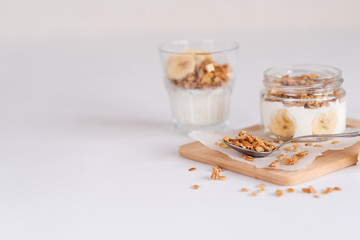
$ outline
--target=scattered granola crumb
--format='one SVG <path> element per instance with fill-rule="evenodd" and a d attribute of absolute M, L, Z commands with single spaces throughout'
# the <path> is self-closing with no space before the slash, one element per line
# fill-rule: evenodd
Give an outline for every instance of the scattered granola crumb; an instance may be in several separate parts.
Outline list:
<path fill-rule="evenodd" d="M 323 194 L 327 194 L 333 192 L 334 190 L 334 189 L 329 187 L 327 188 L 326 189 L 326 190 L 321 193 Z"/>
<path fill-rule="evenodd" d="M 339 187 L 335 187 L 334 190 L 338 191 L 342 191 L 343 190 Z"/>
<path fill-rule="evenodd" d="M 218 178 L 218 174 L 213 172 L 211 176 L 211 180 L 216 180 Z"/>
<path fill-rule="evenodd" d="M 216 142 L 215 141 L 215 145 L 223 148 L 230 148 L 228 145 L 223 142 L 220 143 Z"/>
<path fill-rule="evenodd" d="M 305 143 L 305 146 L 312 146 L 314 144 L 312 143 Z"/>
<path fill-rule="evenodd" d="M 315 145 L 313 146 L 315 147 L 324 147 L 321 145 L 317 144 Z"/>
<path fill-rule="evenodd" d="M 297 163 L 300 159 L 304 158 L 304 156 L 308 154 L 308 151 L 306 150 L 301 152 L 300 152 L 292 156 L 290 157 L 292 158 L 285 158 L 285 157 L 281 160 L 284 160 L 280 163 L 283 165 L 293 165 Z"/>
<path fill-rule="evenodd" d="M 253 156 L 245 155 L 240 157 L 240 158 L 244 159 L 248 161 L 253 161 Z"/>
<path fill-rule="evenodd" d="M 252 196 L 257 196 L 257 193 L 256 192 L 252 192 L 251 195 Z"/>
<path fill-rule="evenodd" d="M 250 191 L 246 188 L 243 188 L 242 187 L 241 192 L 247 192 Z"/>
<path fill-rule="evenodd" d="M 194 168 L 190 168 L 189 171 L 195 171 L 197 169 L 193 167 Z"/>
<path fill-rule="evenodd" d="M 283 192 L 281 190 L 277 189 L 275 192 L 276 196 L 278 197 L 282 197 L 283 196 Z"/>
<path fill-rule="evenodd" d="M 298 150 L 300 146 L 299 144 L 293 144 L 293 152 L 299 151 Z"/>
<path fill-rule="evenodd" d="M 289 188 L 288 187 L 287 192 L 292 193 L 294 193 L 294 189 L 293 188 Z"/>
<path fill-rule="evenodd" d="M 283 149 L 286 151 L 291 151 L 292 149 L 292 147 L 290 146 L 288 146 Z"/>
<path fill-rule="evenodd" d="M 317 193 L 317 191 L 311 186 L 309 186 L 310 193 Z"/>
<path fill-rule="evenodd" d="M 318 195 L 314 195 L 314 198 L 319 198 L 319 196 Z"/>
<path fill-rule="evenodd" d="M 226 180 L 226 176 L 219 176 L 219 180 L 225 181 Z"/>
<path fill-rule="evenodd" d="M 199 189 L 201 187 L 198 185 L 193 185 L 192 188 L 195 189 Z"/>
<path fill-rule="evenodd" d="M 302 158 L 308 154 L 308 152 L 309 151 L 305 150 L 301 152 L 300 152 L 297 154 L 296 155 L 300 157 L 301 158 Z"/>
<path fill-rule="evenodd" d="M 278 155 L 277 158 L 283 158 L 287 156 L 284 154 L 280 154 L 282 155 Z"/>
<path fill-rule="evenodd" d="M 223 171 L 221 167 L 219 166 L 215 166 L 214 168 L 213 166 L 213 171 L 211 175 L 211 179 L 214 180 L 219 180 L 220 176 L 220 172 L 221 172 Z"/>
<path fill-rule="evenodd" d="M 222 167 L 218 166 L 215 166 L 215 167 L 218 171 L 219 172 L 223 172 L 223 171 Z"/>
<path fill-rule="evenodd" d="M 261 184 L 263 183 L 259 184 L 259 189 L 260 187 L 259 192 L 261 193 L 265 191 L 266 189 L 266 188 L 265 184 Z"/>
<path fill-rule="evenodd" d="M 291 159 L 289 158 L 283 158 L 283 161 L 279 163 L 281 163 L 283 165 L 290 165 L 290 163 Z"/>
<path fill-rule="evenodd" d="M 340 142 L 338 141 L 333 141 L 332 144 L 336 144 Z"/>
<path fill-rule="evenodd" d="M 279 159 L 274 161 L 269 165 L 270 166 L 268 167 L 277 168 L 278 165 L 280 161 Z"/>
<path fill-rule="evenodd" d="M 305 193 L 310 193 L 310 189 L 308 188 L 304 188 L 301 190 Z"/>
<path fill-rule="evenodd" d="M 248 161 L 253 161 L 253 157 L 248 156 L 244 159 Z"/>
<path fill-rule="evenodd" d="M 293 164 L 297 163 L 297 161 L 301 158 L 297 155 L 293 155 L 291 158 L 290 162 L 288 163 L 291 165 L 295 165 Z"/>
<path fill-rule="evenodd" d="M 213 171 L 211 175 L 211 179 L 213 180 L 217 180 L 218 179 L 220 174 L 219 175 L 219 171 L 217 167 L 215 167 L 214 166 Z"/>

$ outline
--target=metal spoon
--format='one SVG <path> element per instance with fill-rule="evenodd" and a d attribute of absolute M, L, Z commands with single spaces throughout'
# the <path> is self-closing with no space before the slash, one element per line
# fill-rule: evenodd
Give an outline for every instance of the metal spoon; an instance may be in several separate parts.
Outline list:
<path fill-rule="evenodd" d="M 264 157 L 270 154 L 279 149 L 283 146 L 295 140 L 310 138 L 327 138 L 346 137 L 353 137 L 360 136 L 360 131 L 355 131 L 357 132 L 352 132 L 336 134 L 327 134 L 309 135 L 301 136 L 293 138 L 279 145 L 274 149 L 272 151 L 266 152 L 260 152 L 243 148 L 229 143 L 225 141 L 222 141 L 227 145 L 235 150 L 244 154 L 256 157 Z"/>

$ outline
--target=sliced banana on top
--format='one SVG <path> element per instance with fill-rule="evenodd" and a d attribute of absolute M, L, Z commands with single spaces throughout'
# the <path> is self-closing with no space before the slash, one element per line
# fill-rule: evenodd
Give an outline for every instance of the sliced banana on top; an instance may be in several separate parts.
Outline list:
<path fill-rule="evenodd" d="M 203 61 L 208 60 L 213 60 L 212 54 L 211 56 L 209 52 L 202 50 L 198 50 L 190 49 L 181 52 L 178 54 L 171 55 L 168 60 L 167 65 L 167 74 L 168 78 L 173 79 L 179 80 L 186 77 L 189 73 L 191 73 L 195 71 L 195 67 L 203 62 Z"/>
<path fill-rule="evenodd" d="M 168 58 L 167 67 L 167 75 L 169 79 L 174 79 L 179 80 L 186 77 L 188 74 L 194 72 L 196 65 L 196 63 L 195 59 L 192 55 L 180 54 L 174 54 L 176 55 L 172 55 Z"/>
<path fill-rule="evenodd" d="M 273 115 L 270 122 L 270 130 L 275 134 L 279 136 L 286 137 L 291 137 L 294 135 L 295 131 L 295 125 L 288 115 L 287 111 L 284 109 L 280 109 L 274 114 Z"/>
<path fill-rule="evenodd" d="M 333 109 L 326 112 L 320 114 L 313 120 L 312 125 L 312 134 L 329 134 L 333 133 L 334 130 L 338 121 L 338 117 L 335 109 Z"/>

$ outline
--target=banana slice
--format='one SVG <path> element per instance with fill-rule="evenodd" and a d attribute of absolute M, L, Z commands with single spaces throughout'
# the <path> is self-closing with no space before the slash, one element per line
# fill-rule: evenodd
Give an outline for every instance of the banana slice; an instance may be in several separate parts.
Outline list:
<path fill-rule="evenodd" d="M 286 137 L 291 137 L 294 135 L 295 131 L 295 125 L 288 115 L 286 110 L 284 109 L 280 109 L 273 115 L 271 120 L 270 123 L 270 130 L 275 134 L 279 136 Z"/>
<path fill-rule="evenodd" d="M 338 119 L 337 114 L 335 109 L 333 109 L 331 110 L 320 114 L 313 120 L 312 125 L 312 133 L 315 134 L 328 134 L 333 133 L 334 130 L 336 126 Z"/>
<path fill-rule="evenodd" d="M 179 80 L 186 77 L 187 75 L 188 74 L 194 72 L 196 64 L 195 58 L 191 55 L 181 54 L 174 54 L 176 55 L 172 55 L 168 58 L 167 67 L 167 75 L 169 79 L 174 79 Z"/>
<path fill-rule="evenodd" d="M 203 61 L 208 60 L 213 60 L 213 56 L 208 52 L 203 50 L 189 49 L 184 51 L 181 53 L 191 54 L 195 59 L 197 65 L 202 63 Z"/>

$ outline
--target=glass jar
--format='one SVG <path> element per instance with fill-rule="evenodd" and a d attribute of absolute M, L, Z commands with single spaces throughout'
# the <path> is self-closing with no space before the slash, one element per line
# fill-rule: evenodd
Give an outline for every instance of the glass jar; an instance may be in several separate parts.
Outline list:
<path fill-rule="evenodd" d="M 202 129 L 223 130 L 227 127 L 230 103 L 230 98 L 236 73 L 238 44 L 231 42 L 226 42 L 210 40 L 192 41 L 183 40 L 181 41 L 174 41 L 160 46 L 160 55 L 163 66 L 165 85 L 169 95 L 174 124 L 177 131 L 182 132 L 188 132 L 194 130 Z"/>
<path fill-rule="evenodd" d="M 264 73 L 264 81 L 265 89 L 262 90 L 260 96 L 260 106 L 262 127 L 269 136 L 274 138 L 287 139 L 294 137 L 306 135 L 340 133 L 344 131 L 346 127 L 346 110 L 345 91 L 341 86 L 343 82 L 341 70 L 334 67 L 324 65 L 302 64 L 296 64 L 292 65 L 285 65 L 268 69 Z"/>

